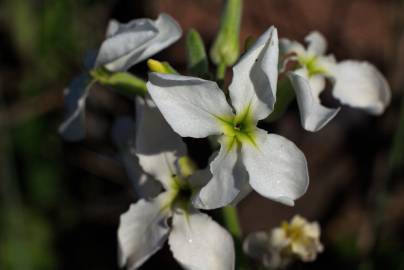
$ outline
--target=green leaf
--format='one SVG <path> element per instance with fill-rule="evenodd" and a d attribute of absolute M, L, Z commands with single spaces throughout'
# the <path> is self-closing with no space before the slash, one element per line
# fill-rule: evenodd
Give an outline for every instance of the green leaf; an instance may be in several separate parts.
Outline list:
<path fill-rule="evenodd" d="M 146 82 L 140 78 L 127 72 L 113 72 L 115 73 L 109 71 L 104 68 L 99 68 L 91 71 L 90 73 L 93 78 L 98 82 L 104 85 L 111 86 L 116 90 L 126 95 L 139 95 L 144 96 L 147 91 Z"/>
<path fill-rule="evenodd" d="M 190 74 L 195 76 L 200 77 L 207 79 L 210 78 L 208 62 L 205 48 L 201 36 L 196 30 L 192 29 L 188 31 L 186 39 L 186 45 L 188 65 L 188 69 Z"/>
<path fill-rule="evenodd" d="M 231 66 L 237 61 L 239 54 L 239 37 L 241 20 L 242 10 L 242 0 L 227 0 L 226 3 L 221 20 L 220 28 L 215 41 L 212 47 L 210 52 L 210 56 L 212 60 L 216 65 L 223 64 L 227 66 Z"/>

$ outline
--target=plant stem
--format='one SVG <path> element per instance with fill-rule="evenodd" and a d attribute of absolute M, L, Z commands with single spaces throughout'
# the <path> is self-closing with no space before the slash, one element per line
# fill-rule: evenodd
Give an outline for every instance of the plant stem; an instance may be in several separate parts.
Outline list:
<path fill-rule="evenodd" d="M 223 88 L 224 81 L 226 73 L 227 66 L 226 65 L 224 62 L 222 62 L 217 66 L 216 75 L 216 80 L 220 88 Z"/>
<path fill-rule="evenodd" d="M 233 237 L 235 245 L 236 257 L 236 269 L 241 270 L 245 270 L 249 269 L 248 267 L 247 260 L 244 254 L 242 246 L 242 232 L 240 224 L 236 207 L 232 206 L 227 206 L 221 209 L 222 213 L 223 225 L 226 227 Z"/>
<path fill-rule="evenodd" d="M 242 235 L 241 227 L 239 222 L 238 215 L 236 207 L 232 206 L 227 206 L 222 209 L 222 211 L 223 221 L 225 226 L 233 236 L 235 238 L 236 238 L 240 239 Z"/>

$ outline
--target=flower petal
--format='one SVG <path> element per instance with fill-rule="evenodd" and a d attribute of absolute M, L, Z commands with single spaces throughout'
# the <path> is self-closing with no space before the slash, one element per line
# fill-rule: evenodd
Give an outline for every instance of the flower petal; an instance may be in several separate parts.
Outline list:
<path fill-rule="evenodd" d="M 320 97 L 319 97 L 322 91 L 325 89 L 326 85 L 326 80 L 324 76 L 322 75 L 314 75 L 309 77 L 309 84 L 311 88 L 313 95 L 313 96 L 319 104 L 320 102 Z"/>
<path fill-rule="evenodd" d="M 119 263 L 121 267 L 126 265 L 128 270 L 136 269 L 141 265 L 151 256 L 160 249 L 168 237 L 169 229 L 167 224 L 168 212 L 162 211 L 165 201 L 169 195 L 167 193 L 163 193 L 152 201 L 141 200 L 136 203 L 131 205 L 129 210 L 125 213 L 121 215 L 118 231 L 119 255 Z"/>
<path fill-rule="evenodd" d="M 139 164 L 138 158 L 131 152 L 131 149 L 133 144 L 135 125 L 134 121 L 128 117 L 121 117 L 116 120 L 113 126 L 112 130 L 112 134 L 113 140 L 119 149 L 120 153 L 120 158 L 125 168 L 126 172 L 134 187 L 136 194 L 141 198 L 149 198 L 157 196 L 160 192 L 162 188 L 160 184 L 149 175 L 145 174 Z"/>
<path fill-rule="evenodd" d="M 148 19 L 137 19 L 125 24 L 121 24 L 115 21 L 111 21 L 107 30 L 107 38 L 102 44 L 99 51 L 96 62 L 95 67 L 103 66 L 112 71 L 123 71 L 144 60 L 154 54 L 162 50 L 170 45 L 180 38 L 182 31 L 178 24 L 173 18 L 168 15 L 163 13 L 155 21 Z"/>
<path fill-rule="evenodd" d="M 178 214 L 174 214 L 173 219 L 172 231 L 169 236 L 169 244 L 175 258 L 181 265 L 184 269 L 191 270 L 201 270 L 205 269 L 216 270 L 233 270 L 235 266 L 235 257 L 234 246 L 232 238 L 228 232 L 211 219 L 208 215 L 197 212 L 188 215 Z"/>
<path fill-rule="evenodd" d="M 252 115 L 256 121 L 266 118 L 272 112 L 276 98 L 276 92 L 278 73 L 278 62 L 279 50 L 277 29 L 272 26 L 265 32 L 245 54 L 233 68 L 233 79 L 229 88 L 232 104 L 237 113 L 242 113 L 249 105 L 252 110 Z"/>
<path fill-rule="evenodd" d="M 244 239 L 243 244 L 243 251 L 250 257 L 260 261 L 263 262 L 270 251 L 270 240 L 268 232 L 262 231 L 259 231 L 251 233 Z"/>
<path fill-rule="evenodd" d="M 84 139 L 86 133 L 85 122 L 85 102 L 90 90 L 88 86 L 90 79 L 88 75 L 83 74 L 73 79 L 69 86 L 64 90 L 64 100 L 67 111 L 65 119 L 59 128 L 59 132 L 63 138 L 69 141 L 76 141 Z"/>
<path fill-rule="evenodd" d="M 232 206 L 237 206 L 239 202 L 240 202 L 250 194 L 253 189 L 252 188 L 248 181 L 248 174 L 245 170 L 245 176 L 246 180 L 244 184 L 241 186 L 240 191 L 233 201 L 231 203 Z"/>
<path fill-rule="evenodd" d="M 183 137 L 189 137 L 200 138 L 215 134 L 222 134 L 222 128 L 218 118 L 232 115 L 232 111 L 223 93 L 214 82 L 186 76 L 168 74 L 150 73 L 147 88 L 155 103 L 160 110 L 164 117 L 174 130 Z"/>
<path fill-rule="evenodd" d="M 229 150 L 227 148 L 224 141 L 225 137 L 222 137 L 220 142 L 221 146 L 219 153 L 210 164 L 210 168 L 212 175 L 212 177 L 206 185 L 196 193 L 193 202 L 194 206 L 201 209 L 213 209 L 225 206 L 234 201 L 237 196 L 244 187 L 246 182 L 247 182 L 248 176 L 240 158 L 240 153 L 236 146 Z"/>
<path fill-rule="evenodd" d="M 300 75 L 296 73 L 290 71 L 289 77 L 295 91 L 298 105 L 300 113 L 300 117 L 301 123 L 304 129 L 314 132 L 319 130 L 325 126 L 329 121 L 335 117 L 338 112 L 339 112 L 340 108 L 334 109 L 327 108 L 321 105 L 318 98 L 313 92 L 307 79 Z"/>
<path fill-rule="evenodd" d="M 341 101 L 341 103 L 354 107 L 363 109 L 372 114 L 378 115 L 383 113 L 387 105 L 389 105 L 391 98 L 391 90 L 385 78 L 374 66 L 367 62 L 363 62 L 348 60 L 335 65 L 331 72 L 331 73 L 335 80 L 335 84 L 333 90 L 333 96 Z"/>
<path fill-rule="evenodd" d="M 316 31 L 312 31 L 312 32 L 308 34 L 305 38 L 305 40 L 308 44 L 307 51 L 315 55 L 323 55 L 326 53 L 327 47 L 327 42 L 325 38 L 320 32 Z"/>
<path fill-rule="evenodd" d="M 176 174 L 175 161 L 180 157 L 186 155 L 186 147 L 180 136 L 174 132 L 163 117 L 160 112 L 152 101 L 148 99 L 144 100 L 140 98 L 136 98 L 136 136 L 135 151 L 141 166 L 145 172 L 151 175 L 162 183 L 168 189 L 170 180 L 173 174 Z"/>
<path fill-rule="evenodd" d="M 292 41 L 288 39 L 282 38 L 279 41 L 279 48 L 281 57 L 285 57 L 287 54 L 294 53 L 297 55 L 304 55 L 306 52 L 306 50 L 304 46 L 300 43 L 296 41 Z"/>
<path fill-rule="evenodd" d="M 305 194 L 309 181 L 308 171 L 306 159 L 303 153 L 298 149 L 294 143 L 281 136 L 273 134 L 268 134 L 262 130 L 257 132 L 256 143 L 257 147 L 247 144 L 243 144 L 242 149 L 242 157 L 249 175 L 249 181 L 252 188 L 263 196 L 287 205 L 294 206 L 294 200 Z"/>
<path fill-rule="evenodd" d="M 206 168 L 202 170 L 196 170 L 190 177 L 189 175 L 188 182 L 189 184 L 192 189 L 199 189 L 207 184 L 210 179 L 211 179 L 212 175 L 209 169 L 210 168 Z"/>

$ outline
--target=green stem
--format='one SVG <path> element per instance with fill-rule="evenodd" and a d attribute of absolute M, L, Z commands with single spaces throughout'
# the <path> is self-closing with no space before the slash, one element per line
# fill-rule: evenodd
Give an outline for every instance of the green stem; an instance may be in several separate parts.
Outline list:
<path fill-rule="evenodd" d="M 220 87 L 222 88 L 223 86 L 226 73 L 227 66 L 226 65 L 224 62 L 222 62 L 217 66 L 216 75 L 216 80 L 219 86 Z"/>
<path fill-rule="evenodd" d="M 238 215 L 236 207 L 231 206 L 227 206 L 222 209 L 222 211 L 223 221 L 225 226 L 233 236 L 234 237 L 238 239 L 241 239 L 242 234 L 241 227 L 239 222 Z"/>
<path fill-rule="evenodd" d="M 223 225 L 226 227 L 233 237 L 235 243 L 236 259 L 236 269 L 241 270 L 249 270 L 247 260 L 244 254 L 242 246 L 242 230 L 240 224 L 238 215 L 237 208 L 233 206 L 227 206 L 221 209 L 222 213 Z"/>

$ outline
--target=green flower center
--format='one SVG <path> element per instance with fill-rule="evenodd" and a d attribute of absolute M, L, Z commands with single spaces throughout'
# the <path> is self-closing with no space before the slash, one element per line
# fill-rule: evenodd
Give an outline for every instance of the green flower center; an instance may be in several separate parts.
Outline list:
<path fill-rule="evenodd" d="M 250 105 L 244 111 L 235 116 L 230 116 L 218 117 L 219 122 L 222 126 L 223 133 L 225 137 L 226 146 L 228 151 L 231 151 L 235 147 L 237 147 L 244 143 L 250 144 L 256 146 L 256 130 L 257 132 L 256 124 L 251 115 Z"/>
<path fill-rule="evenodd" d="M 298 57 L 298 61 L 300 65 L 305 67 L 306 68 L 308 72 L 308 76 L 311 77 L 317 75 L 324 75 L 327 73 L 326 69 L 319 64 L 318 57 L 314 55 L 310 56 L 300 56 Z"/>
<path fill-rule="evenodd" d="M 170 192 L 170 196 L 164 207 L 172 209 L 180 208 L 187 213 L 190 207 L 191 199 L 196 189 L 190 185 L 189 181 L 189 177 L 195 172 L 197 168 L 191 159 L 187 156 L 183 156 L 179 158 L 175 167 L 171 169 L 171 173 L 170 186 L 169 190 Z"/>
<path fill-rule="evenodd" d="M 177 175 L 173 175 L 172 178 L 172 191 L 171 208 L 180 208 L 186 211 L 189 209 L 190 204 L 192 196 L 194 192 L 192 188 L 189 184 L 187 178 L 182 178 Z"/>

